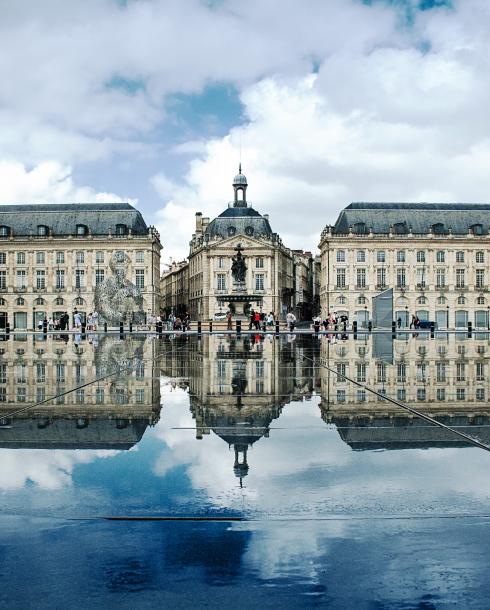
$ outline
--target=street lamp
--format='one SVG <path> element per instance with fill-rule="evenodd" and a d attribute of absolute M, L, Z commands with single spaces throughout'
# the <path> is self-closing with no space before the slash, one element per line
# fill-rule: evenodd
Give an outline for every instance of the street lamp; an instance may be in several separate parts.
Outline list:
<path fill-rule="evenodd" d="M 449 330 L 449 305 L 446 306 L 447 311 L 446 322 L 446 326 Z"/>
<path fill-rule="evenodd" d="M 33 310 L 33 329 L 35 332 L 36 328 L 36 308 L 34 305 Z"/>

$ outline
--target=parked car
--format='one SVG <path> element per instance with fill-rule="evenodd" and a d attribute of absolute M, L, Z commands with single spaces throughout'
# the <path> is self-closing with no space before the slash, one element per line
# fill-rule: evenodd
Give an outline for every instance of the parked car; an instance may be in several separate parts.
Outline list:
<path fill-rule="evenodd" d="M 419 328 L 422 329 L 430 329 L 433 323 L 435 327 L 435 323 L 431 321 L 427 320 L 419 320 Z"/>
<path fill-rule="evenodd" d="M 218 312 L 214 314 L 214 318 L 212 318 L 216 321 L 225 321 L 227 318 L 227 313 L 225 312 Z"/>

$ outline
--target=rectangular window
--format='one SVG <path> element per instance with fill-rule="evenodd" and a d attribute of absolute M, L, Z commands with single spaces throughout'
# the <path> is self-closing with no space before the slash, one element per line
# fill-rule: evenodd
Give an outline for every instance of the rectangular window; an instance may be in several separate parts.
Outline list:
<path fill-rule="evenodd" d="M 425 287 L 426 283 L 425 282 L 426 278 L 425 277 L 426 273 L 425 272 L 425 268 L 421 267 L 423 268 L 417 268 L 416 271 L 416 283 L 417 287 Z"/>
<path fill-rule="evenodd" d="M 365 288 L 366 286 L 366 269 L 357 269 L 357 273 L 356 277 L 357 281 L 356 284 L 357 288 Z"/>
<path fill-rule="evenodd" d="M 345 262 L 346 258 L 346 254 L 344 250 L 337 250 L 336 255 L 336 261 L 339 262 Z"/>
<path fill-rule="evenodd" d="M 386 364 L 384 363 L 378 363 L 377 366 L 377 382 L 380 383 L 385 383 L 386 381 Z"/>
<path fill-rule="evenodd" d="M 437 251 L 436 254 L 436 262 L 439 263 L 444 263 L 445 261 L 445 252 L 443 251 Z"/>
<path fill-rule="evenodd" d="M 256 268 L 264 268 L 264 258 L 262 257 L 257 257 L 256 260 Z"/>
<path fill-rule="evenodd" d="M 420 401 L 425 401 L 426 399 L 426 389 L 424 388 L 417 388 L 417 400 Z"/>
<path fill-rule="evenodd" d="M 7 260 L 7 256 L 5 252 L 0 252 L 0 264 L 6 264 Z"/>
<path fill-rule="evenodd" d="M 465 270 L 463 269 L 457 269 L 456 272 L 456 287 L 459 288 L 464 288 L 465 286 Z"/>
<path fill-rule="evenodd" d="M 463 251 L 460 251 L 456 252 L 456 262 L 459 263 L 463 263 L 464 261 L 464 253 Z"/>
<path fill-rule="evenodd" d="M 218 273 L 217 276 L 217 290 L 226 290 L 226 274 L 222 273 Z"/>
<path fill-rule="evenodd" d="M 377 288 L 384 288 L 386 285 L 386 269 L 384 268 L 378 268 L 377 271 Z"/>
<path fill-rule="evenodd" d="M 36 402 L 43 402 L 45 399 L 45 387 L 43 386 L 41 386 L 36 388 Z"/>
<path fill-rule="evenodd" d="M 444 288 L 445 286 L 445 269 L 439 268 L 436 271 L 436 287 L 439 288 Z"/>
<path fill-rule="evenodd" d="M 56 272 L 56 289 L 64 289 L 65 287 L 65 272 L 66 271 L 57 269 Z"/>
<path fill-rule="evenodd" d="M 104 269 L 96 269 L 95 274 L 95 278 L 96 286 L 100 284 L 104 281 L 105 273 Z"/>
<path fill-rule="evenodd" d="M 6 384 L 7 382 L 7 366 L 5 363 L 1 363 L 0 366 L 0 384 Z"/>
<path fill-rule="evenodd" d="M 5 270 L 1 270 L 0 273 L 0 289 L 6 289 L 7 287 L 7 273 Z"/>
<path fill-rule="evenodd" d="M 262 273 L 259 273 L 255 274 L 255 289 L 258 291 L 263 291 L 264 289 L 264 274 Z"/>
<path fill-rule="evenodd" d="M 446 382 L 446 366 L 444 362 L 437 362 L 436 365 L 436 381 L 439 382 Z"/>
<path fill-rule="evenodd" d="M 406 399 L 406 389 L 404 388 L 401 388 L 397 389 L 397 399 L 401 401 L 405 401 Z"/>
<path fill-rule="evenodd" d="M 482 362 L 477 362 L 476 365 L 476 381 L 484 381 L 485 379 L 485 364 Z"/>
<path fill-rule="evenodd" d="M 46 379 L 45 375 L 45 371 L 46 367 L 44 362 L 38 362 L 36 365 L 36 379 L 37 383 L 45 383 Z"/>
<path fill-rule="evenodd" d="M 24 270 L 17 270 L 16 275 L 16 287 L 19 289 L 26 289 L 26 271 Z"/>
<path fill-rule="evenodd" d="M 25 264 L 26 260 L 26 257 L 25 252 L 17 252 L 17 264 L 21 265 Z"/>
<path fill-rule="evenodd" d="M 357 363 L 356 368 L 356 378 L 357 382 L 366 382 L 366 364 L 364 363 Z"/>
<path fill-rule="evenodd" d="M 476 287 L 479 288 L 483 288 L 485 284 L 485 271 L 482 269 L 477 269 L 475 278 L 476 280 Z"/>
<path fill-rule="evenodd" d="M 336 272 L 336 288 L 342 289 L 346 287 L 346 270 L 344 269 L 337 269 Z"/>
<path fill-rule="evenodd" d="M 135 272 L 135 283 L 136 287 L 140 289 L 144 288 L 145 284 L 145 270 L 143 269 L 137 269 Z"/>
<path fill-rule="evenodd" d="M 45 264 L 45 253 L 43 252 L 36 252 L 36 264 Z"/>
<path fill-rule="evenodd" d="M 102 388 L 96 388 L 96 392 L 95 396 L 96 400 L 96 404 L 103 404 L 104 402 L 104 389 Z"/>
<path fill-rule="evenodd" d="M 404 263 L 406 259 L 404 250 L 398 250 L 397 253 L 397 262 L 402 263 Z"/>
<path fill-rule="evenodd" d="M 406 273 L 404 268 L 398 268 L 397 271 L 397 288 L 405 288 L 406 286 Z"/>
<path fill-rule="evenodd" d="M 145 400 L 145 390 L 140 388 L 136 389 L 136 403 L 139 404 L 144 404 Z"/>
<path fill-rule="evenodd" d="M 436 392 L 436 396 L 438 401 L 445 401 L 446 396 L 445 392 L 445 388 L 437 388 Z"/>
<path fill-rule="evenodd" d="M 483 388 L 477 388 L 476 391 L 476 400 L 481 401 L 485 400 L 485 389 Z"/>
<path fill-rule="evenodd" d="M 406 363 L 402 362 L 397 364 L 397 382 L 402 383 L 406 382 Z"/>
<path fill-rule="evenodd" d="M 17 402 L 21 402 L 22 403 L 26 402 L 26 392 L 27 388 L 23 387 L 18 387 L 17 390 Z"/>
<path fill-rule="evenodd" d="M 457 364 L 456 362 L 456 381 L 461 382 L 461 381 L 465 381 L 465 363 L 458 362 Z"/>
<path fill-rule="evenodd" d="M 76 254 L 76 264 L 84 264 L 84 252 L 82 251 L 77 251 Z"/>
<path fill-rule="evenodd" d="M 86 271 L 77 269 L 76 271 L 75 269 L 75 288 L 79 289 L 85 287 L 85 272 Z"/>
<path fill-rule="evenodd" d="M 96 251 L 96 258 L 95 260 L 96 264 L 103 264 L 104 262 L 104 252 L 102 251 Z"/>
<path fill-rule="evenodd" d="M 84 404 L 85 400 L 85 390 L 83 389 L 78 389 L 76 392 L 76 403 L 80 405 Z"/>
<path fill-rule="evenodd" d="M 344 363 L 337 363 L 336 367 L 337 373 L 337 382 L 344 382 L 345 380 L 346 368 L 346 364 Z"/>
<path fill-rule="evenodd" d="M 357 262 L 365 262 L 366 258 L 365 251 L 363 250 L 358 250 L 357 253 Z"/>
<path fill-rule="evenodd" d="M 65 262 L 65 254 L 63 251 L 59 251 L 57 252 L 56 253 L 56 264 L 64 264 Z"/>
<path fill-rule="evenodd" d="M 386 259 L 384 250 L 381 250 L 377 251 L 377 262 L 385 262 Z"/>
<path fill-rule="evenodd" d="M 425 382 L 427 380 L 426 375 L 426 366 L 425 362 L 420 362 L 418 363 L 417 364 L 416 373 L 416 377 L 417 381 L 421 382 Z"/>
<path fill-rule="evenodd" d="M 463 388 L 457 388 L 456 391 L 456 397 L 458 401 L 463 400 L 465 400 L 465 389 Z"/>
<path fill-rule="evenodd" d="M 358 390 L 357 393 L 357 401 L 361 403 L 366 402 L 366 391 L 364 390 Z"/>
<path fill-rule="evenodd" d="M 45 271 L 43 270 L 36 270 L 36 288 L 39 289 L 44 289 L 45 287 Z"/>
<path fill-rule="evenodd" d="M 476 263 L 484 263 L 484 252 L 482 251 L 477 251 L 476 254 Z"/>
<path fill-rule="evenodd" d="M 418 263 L 422 262 L 426 262 L 426 255 L 425 251 L 417 251 L 416 255 L 416 259 Z"/>
<path fill-rule="evenodd" d="M 17 364 L 16 371 L 16 379 L 17 383 L 26 383 L 26 364 L 24 362 Z"/>
<path fill-rule="evenodd" d="M 61 383 L 65 381 L 65 364 L 63 363 L 57 363 L 56 366 L 56 381 L 57 383 Z"/>
<path fill-rule="evenodd" d="M 144 263 L 145 261 L 145 252 L 143 251 L 137 251 L 135 255 L 135 262 L 138 263 Z"/>
<path fill-rule="evenodd" d="M 338 390 L 337 391 L 337 403 L 345 403 L 346 397 L 346 393 L 344 389 L 340 389 Z"/>

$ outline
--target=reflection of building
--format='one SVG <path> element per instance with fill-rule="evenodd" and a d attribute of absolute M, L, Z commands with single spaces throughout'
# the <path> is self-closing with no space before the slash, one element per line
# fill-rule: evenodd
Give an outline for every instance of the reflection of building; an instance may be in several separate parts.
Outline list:
<path fill-rule="evenodd" d="M 312 364 L 300 357 L 302 350 L 296 351 L 293 345 L 285 341 L 252 335 L 239 339 L 233 336 L 207 335 L 200 341 L 188 342 L 189 353 L 181 352 L 177 344 L 173 357 L 176 361 L 187 359 L 189 368 L 187 372 L 189 381 L 190 407 L 196 422 L 196 438 L 201 439 L 212 431 L 223 439 L 235 453 L 234 468 L 236 476 L 242 479 L 248 472 L 247 451 L 260 438 L 269 436 L 271 422 L 280 416 L 283 406 L 293 400 L 311 396 L 312 388 Z M 180 372 L 182 367 L 166 359 L 164 373 Z"/>
<path fill-rule="evenodd" d="M 385 395 L 405 403 L 442 422 L 455 427 L 486 442 L 490 442 L 490 435 L 485 427 L 490 421 L 490 389 L 488 363 L 490 343 L 487 335 L 477 335 L 472 340 L 439 333 L 438 339 L 430 340 L 420 338 L 405 340 L 395 339 L 393 349 L 393 365 L 373 354 L 373 344 L 366 334 L 364 339 L 334 344 L 322 340 L 321 361 L 336 372 L 321 368 L 321 409 L 323 420 L 336 424 L 343 439 L 354 448 L 363 449 L 380 447 L 391 448 L 446 445 L 457 446 L 466 444 L 462 439 L 424 421 L 401 408 L 343 379 L 344 375 Z"/>
<path fill-rule="evenodd" d="M 419 318 L 436 321 L 438 328 L 465 327 L 470 320 L 476 327 L 487 328 L 490 305 L 488 298 L 489 280 L 488 276 L 490 205 L 472 204 L 414 204 L 352 203 L 342 211 L 333 227 L 327 226 L 322 233 L 320 245 L 322 266 L 321 285 L 321 307 L 324 315 L 329 311 L 341 312 L 363 324 L 371 317 L 371 298 L 387 288 L 394 288 L 394 320 L 400 319 L 403 326 L 407 326 L 412 314 L 417 314 Z"/>
<path fill-rule="evenodd" d="M 112 254 L 122 249 L 129 257 L 128 279 L 142 291 L 145 312 L 157 310 L 158 304 L 160 253 L 159 235 L 155 229 L 146 225 L 140 213 L 128 204 L 71 204 L 16 206 L 0 206 L 0 327 L 5 327 L 7 319 L 12 327 L 23 329 L 37 327 L 37 322 L 47 317 L 59 318 L 64 311 L 71 313 L 76 307 L 83 317 L 94 310 L 94 288 L 112 275 L 109 266 Z"/>
<path fill-rule="evenodd" d="M 14 340 L 1 342 L 0 369 L 0 447 L 79 448 L 114 448 L 127 449 L 139 441 L 148 425 L 153 425 L 159 420 L 160 406 L 160 394 L 154 355 L 155 343 L 136 336 L 122 340 L 107 335 L 96 345 L 84 341 L 78 345 L 69 341 L 50 339 L 38 341 L 36 334 L 23 341 Z"/>
<path fill-rule="evenodd" d="M 288 310 L 294 307 L 294 295 L 293 253 L 283 243 L 277 233 L 273 233 L 267 215 L 262 215 L 249 205 L 246 197 L 247 179 L 240 171 L 233 180 L 234 201 L 216 218 L 210 222 L 209 218 L 203 218 L 201 213 L 196 213 L 196 230 L 191 239 L 188 266 L 184 265 L 170 270 L 171 278 L 166 273 L 163 278 L 165 299 L 161 306 L 169 309 L 180 300 L 172 293 L 169 297 L 167 289 L 169 282 L 174 291 L 181 283 L 179 276 L 188 275 L 188 301 L 180 305 L 188 308 L 192 319 L 212 319 L 214 314 L 231 309 L 236 318 L 246 316 L 251 308 L 260 308 L 265 312 L 273 311 L 276 316 L 284 317 Z M 243 256 L 244 268 L 232 262 Z"/>

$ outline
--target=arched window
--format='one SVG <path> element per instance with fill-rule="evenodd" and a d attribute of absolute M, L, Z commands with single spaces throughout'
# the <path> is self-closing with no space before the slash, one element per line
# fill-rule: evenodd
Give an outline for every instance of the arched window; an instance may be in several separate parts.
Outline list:
<path fill-rule="evenodd" d="M 64 303 L 64 302 L 63 298 L 59 297 L 55 299 L 55 305 L 63 305 Z"/>
<path fill-rule="evenodd" d="M 0 298 L 0 306 L 5 306 L 6 304 L 6 300 L 2 298 Z"/>
<path fill-rule="evenodd" d="M 49 228 L 45 225 L 38 225 L 37 228 L 37 235 L 41 237 L 44 237 L 49 235 Z"/>
<path fill-rule="evenodd" d="M 8 226 L 4 225 L 0 225 L 0 238 L 5 238 L 9 237 L 10 233 L 10 229 Z"/>
<path fill-rule="evenodd" d="M 21 297 L 18 297 L 15 302 L 16 305 L 21 306 L 25 304 L 25 300 Z"/>
<path fill-rule="evenodd" d="M 74 302 L 75 305 L 80 306 L 85 304 L 85 302 L 83 298 L 81 297 L 77 297 Z"/>
<path fill-rule="evenodd" d="M 480 305 L 485 304 L 485 298 L 486 297 L 480 296 L 476 298 L 476 303 Z"/>
<path fill-rule="evenodd" d="M 442 296 L 441 296 L 437 298 L 437 303 L 438 305 L 442 305 L 446 303 L 446 297 Z"/>
<path fill-rule="evenodd" d="M 427 302 L 427 298 L 424 296 L 422 296 L 418 298 L 417 301 L 418 304 L 426 304 Z"/>
<path fill-rule="evenodd" d="M 86 236 L 88 233 L 88 228 L 86 225 L 82 224 L 77 224 L 76 229 L 76 235 L 79 236 Z"/>
<path fill-rule="evenodd" d="M 459 296 L 457 300 L 457 303 L 460 304 L 465 304 L 466 300 L 464 296 Z"/>
<path fill-rule="evenodd" d="M 357 303 L 360 304 L 365 304 L 366 302 L 366 298 L 364 296 L 360 296 L 357 300 Z"/>
<path fill-rule="evenodd" d="M 123 224 L 117 224 L 116 227 L 116 236 L 124 236 L 128 234 L 128 229 L 127 225 Z"/>
<path fill-rule="evenodd" d="M 459 263 L 463 263 L 464 261 L 464 251 L 457 251 L 456 254 L 456 262 Z"/>
<path fill-rule="evenodd" d="M 35 304 L 38 305 L 43 305 L 45 304 L 45 300 L 43 298 L 39 297 L 35 300 Z"/>

